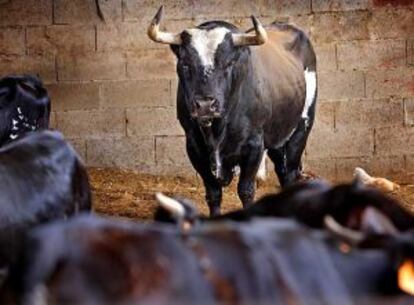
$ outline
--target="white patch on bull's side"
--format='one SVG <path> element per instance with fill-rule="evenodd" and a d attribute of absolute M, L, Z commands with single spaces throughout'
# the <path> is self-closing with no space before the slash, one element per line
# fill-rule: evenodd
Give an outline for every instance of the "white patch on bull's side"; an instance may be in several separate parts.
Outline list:
<path fill-rule="evenodd" d="M 211 30 L 197 29 L 187 29 L 186 32 L 191 35 L 191 44 L 197 52 L 200 58 L 201 64 L 207 68 L 214 68 L 214 60 L 216 51 L 218 47 L 223 41 L 226 34 L 230 32 L 230 30 L 223 27 L 219 27 Z"/>
<path fill-rule="evenodd" d="M 10 134 L 10 139 L 14 140 L 15 139 L 19 136 L 16 134 Z"/>
<path fill-rule="evenodd" d="M 261 181 L 265 181 L 267 176 L 266 163 L 266 154 L 267 150 L 265 150 L 263 154 L 263 156 L 256 175 L 256 179 Z"/>
<path fill-rule="evenodd" d="M 316 73 L 315 71 L 310 71 L 307 67 L 304 72 L 305 81 L 306 87 L 306 96 L 305 103 L 302 114 L 302 118 L 307 120 L 309 117 L 309 109 L 312 105 L 314 101 L 316 93 L 316 88 L 317 84 Z"/>
<path fill-rule="evenodd" d="M 19 107 L 17 107 L 18 114 L 22 114 L 21 108 Z"/>
<path fill-rule="evenodd" d="M 13 127 L 14 125 L 15 127 L 18 123 L 18 121 L 13 119 L 12 120 Z"/>

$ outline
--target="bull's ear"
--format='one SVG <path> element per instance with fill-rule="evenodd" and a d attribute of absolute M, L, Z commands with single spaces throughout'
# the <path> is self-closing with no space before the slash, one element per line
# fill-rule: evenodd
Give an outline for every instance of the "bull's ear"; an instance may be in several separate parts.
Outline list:
<path fill-rule="evenodd" d="M 399 233 L 399 231 L 392 222 L 387 216 L 377 209 L 373 207 L 366 207 L 362 214 L 361 221 L 361 230 L 367 233 L 374 234 L 391 235 L 395 235 Z"/>

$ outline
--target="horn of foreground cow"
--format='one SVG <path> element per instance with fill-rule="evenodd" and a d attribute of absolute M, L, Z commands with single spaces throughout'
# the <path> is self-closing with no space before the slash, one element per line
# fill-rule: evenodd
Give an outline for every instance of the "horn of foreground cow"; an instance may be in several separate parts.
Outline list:
<path fill-rule="evenodd" d="M 350 229 L 343 226 L 339 223 L 330 215 L 326 215 L 324 218 L 324 223 L 327 230 L 331 232 L 334 236 L 336 236 L 351 245 L 357 245 L 363 241 L 365 237 L 363 233 L 356 231 Z"/>
<path fill-rule="evenodd" d="M 148 29 L 147 33 L 150 39 L 156 42 L 166 44 L 179 45 L 183 42 L 179 33 L 173 33 L 169 32 L 161 31 L 159 27 L 163 16 L 164 6 L 161 6 L 152 21 Z M 260 45 L 265 43 L 268 39 L 266 31 L 260 22 L 255 16 L 251 16 L 254 28 L 254 34 L 246 33 L 236 34 L 232 34 L 233 42 L 235 46 L 239 46 Z"/>
<path fill-rule="evenodd" d="M 185 210 L 183 206 L 176 200 L 165 195 L 161 193 L 156 193 L 155 196 L 157 201 L 160 205 L 163 208 L 168 211 L 172 214 L 174 218 L 179 219 L 180 219 L 184 218 L 185 214 Z"/>

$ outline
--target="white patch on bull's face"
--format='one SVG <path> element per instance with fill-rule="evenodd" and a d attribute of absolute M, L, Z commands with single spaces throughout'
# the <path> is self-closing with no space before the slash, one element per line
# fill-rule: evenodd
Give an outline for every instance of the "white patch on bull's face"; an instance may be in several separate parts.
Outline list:
<path fill-rule="evenodd" d="M 11 140 L 15 140 L 18 136 L 17 134 L 10 134 L 10 138 Z"/>
<path fill-rule="evenodd" d="M 18 114 L 22 114 L 21 108 L 19 107 L 17 107 Z"/>
<path fill-rule="evenodd" d="M 218 27 L 211 30 L 197 29 L 187 29 L 186 32 L 191 35 L 191 43 L 192 47 L 196 50 L 199 56 L 201 62 L 203 66 L 210 69 L 214 68 L 214 60 L 216 51 L 218 47 L 223 41 L 226 34 L 230 32 L 230 30 L 226 28 L 222 27 Z"/>
<path fill-rule="evenodd" d="M 309 109 L 312 105 L 314 102 L 316 93 L 317 83 L 316 72 L 314 71 L 310 71 L 307 67 L 304 72 L 305 81 L 306 87 L 306 96 L 305 103 L 302 114 L 302 118 L 306 120 L 309 118 Z"/>

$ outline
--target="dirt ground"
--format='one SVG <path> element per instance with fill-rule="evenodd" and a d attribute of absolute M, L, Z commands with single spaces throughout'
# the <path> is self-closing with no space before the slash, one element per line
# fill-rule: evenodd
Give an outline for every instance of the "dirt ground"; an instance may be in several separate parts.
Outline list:
<path fill-rule="evenodd" d="M 115 169 L 89 168 L 89 173 L 94 196 L 94 208 L 97 213 L 102 214 L 143 220 L 147 219 L 151 219 L 156 206 L 154 195 L 157 192 L 162 192 L 167 195 L 179 197 L 179 196 L 191 199 L 202 213 L 207 215 L 208 211 L 207 205 L 204 198 L 204 188 L 201 181 L 197 179 L 187 179 L 175 177 L 161 177 L 135 173 L 131 171 Z M 237 179 L 234 179 L 233 183 L 228 187 L 224 189 L 222 211 L 225 212 L 241 208 L 241 204 L 237 196 L 236 187 Z M 403 206 L 414 213 L 414 185 L 403 185 L 399 191 L 390 195 L 399 199 Z M 256 198 L 259 198 L 265 194 L 277 192 L 279 190 L 276 186 L 275 180 L 270 179 L 265 183 L 258 186 Z"/>

